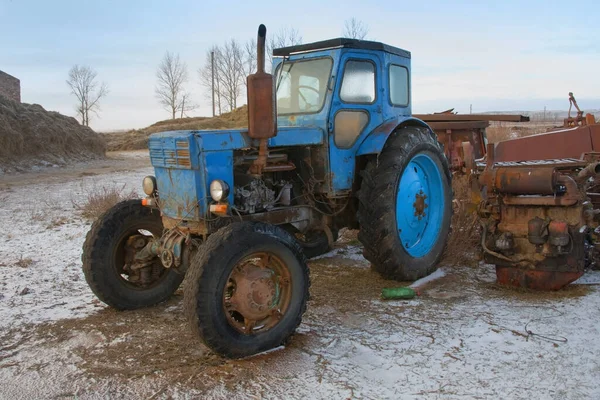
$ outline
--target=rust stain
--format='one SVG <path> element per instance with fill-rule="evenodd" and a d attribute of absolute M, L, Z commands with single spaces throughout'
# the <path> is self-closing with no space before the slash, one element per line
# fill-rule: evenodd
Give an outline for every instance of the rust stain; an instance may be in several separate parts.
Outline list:
<path fill-rule="evenodd" d="M 538 270 L 531 270 L 509 267 L 496 267 L 497 282 L 501 285 L 516 287 L 526 288 L 534 290 L 547 291 L 554 291 L 558 290 L 581 277 L 584 271 L 576 272 L 550 271 Z"/>

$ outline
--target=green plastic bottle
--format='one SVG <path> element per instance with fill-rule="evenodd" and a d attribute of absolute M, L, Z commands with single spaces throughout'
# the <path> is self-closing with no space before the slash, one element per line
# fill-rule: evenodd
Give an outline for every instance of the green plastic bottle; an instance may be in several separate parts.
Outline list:
<path fill-rule="evenodd" d="M 388 300 L 405 299 L 412 299 L 417 295 L 416 291 L 409 287 L 398 287 L 394 288 L 383 288 L 381 294 L 382 299 Z"/>

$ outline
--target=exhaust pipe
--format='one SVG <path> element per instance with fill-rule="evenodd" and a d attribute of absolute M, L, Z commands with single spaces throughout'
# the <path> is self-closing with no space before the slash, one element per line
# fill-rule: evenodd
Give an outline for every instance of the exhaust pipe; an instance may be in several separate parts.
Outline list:
<path fill-rule="evenodd" d="M 263 24 L 261 24 L 258 29 L 257 46 L 257 73 L 265 73 L 265 59 L 266 37 L 266 26 Z"/>
<path fill-rule="evenodd" d="M 248 125 L 248 137 L 259 140 L 259 153 L 257 158 L 251 166 L 250 171 L 251 174 L 260 175 L 266 166 L 268 155 L 267 142 L 269 138 L 276 136 L 276 106 L 274 93 L 273 76 L 265 72 L 266 25 L 261 24 L 258 29 L 257 44 L 257 72 L 248 76 L 247 81 Z"/>

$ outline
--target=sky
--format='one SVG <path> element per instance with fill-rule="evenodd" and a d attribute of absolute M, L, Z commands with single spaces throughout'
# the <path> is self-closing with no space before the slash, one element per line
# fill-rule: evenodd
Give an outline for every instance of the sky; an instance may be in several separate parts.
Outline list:
<path fill-rule="evenodd" d="M 412 52 L 412 97 L 414 113 L 434 112 L 454 107 L 458 112 L 467 113 L 471 104 L 473 111 L 568 109 L 567 93 L 573 91 L 582 109 L 600 109 L 600 25 L 595 1 L 582 0 L 571 6 L 563 1 L 442 1 L 434 0 L 405 2 L 396 0 L 363 1 L 345 0 L 260 1 L 108 0 L 0 0 L 0 69 L 21 79 L 22 102 L 41 104 L 44 108 L 75 116 L 75 100 L 65 82 L 70 68 L 76 64 L 90 66 L 98 72 L 98 78 L 109 86 L 109 94 L 102 101 L 100 114 L 91 120 L 91 127 L 99 131 L 140 128 L 170 116 L 160 105 L 154 93 L 157 67 L 166 51 L 176 52 L 187 65 L 190 78 L 186 88 L 200 106 L 192 115 L 210 115 L 211 108 L 197 71 L 205 62 L 206 50 L 233 37 L 243 42 L 256 36 L 257 25 L 264 23 L 269 33 L 288 28 L 298 29 L 305 43 L 342 36 L 345 20 L 356 17 L 370 28 L 367 39 L 380 41 Z"/>

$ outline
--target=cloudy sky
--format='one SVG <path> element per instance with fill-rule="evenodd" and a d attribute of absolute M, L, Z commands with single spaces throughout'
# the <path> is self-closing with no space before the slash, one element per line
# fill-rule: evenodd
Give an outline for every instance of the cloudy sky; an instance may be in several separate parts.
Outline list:
<path fill-rule="evenodd" d="M 204 64 L 206 49 L 232 37 L 244 41 L 255 36 L 258 23 L 264 23 L 270 33 L 290 26 L 299 30 L 305 43 L 341 36 L 345 19 L 357 17 L 370 27 L 368 39 L 380 41 L 412 51 L 413 112 L 430 112 L 453 107 L 467 113 L 471 103 L 474 111 L 562 109 L 568 108 L 567 93 L 573 90 L 582 109 L 600 108 L 600 24 L 595 1 L 582 0 L 573 5 L 563 1 L 409 1 L 306 0 L 290 2 L 282 0 L 244 1 L 129 0 L 125 1 L 0 0 L 0 69 L 21 79 L 23 102 L 42 104 L 47 109 L 75 116 L 73 98 L 65 82 L 69 68 L 76 64 L 92 66 L 111 91 L 103 101 L 101 115 L 90 122 L 96 130 L 139 128 L 170 116 L 157 102 L 154 92 L 156 67 L 167 50 L 178 53 L 188 66 L 190 75 L 188 89 L 201 106 L 194 114 L 209 115 L 210 108 L 196 71 Z"/>

